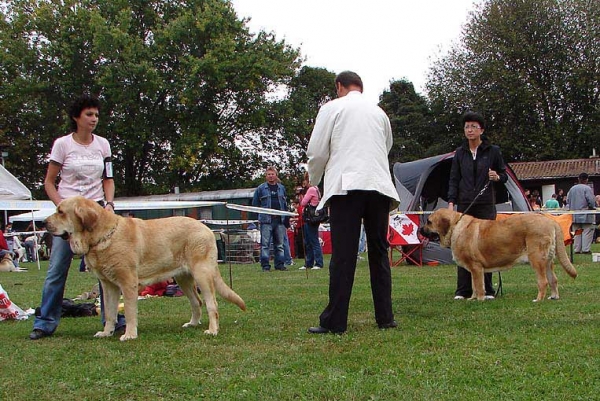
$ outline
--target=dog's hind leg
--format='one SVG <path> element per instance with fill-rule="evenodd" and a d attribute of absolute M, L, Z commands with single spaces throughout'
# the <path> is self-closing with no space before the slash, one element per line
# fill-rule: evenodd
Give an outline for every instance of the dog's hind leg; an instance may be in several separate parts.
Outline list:
<path fill-rule="evenodd" d="M 532 301 L 537 302 L 542 301 L 544 298 L 546 293 L 546 289 L 548 285 L 547 270 L 549 265 L 551 266 L 553 261 L 546 255 L 542 254 L 539 252 L 528 252 L 528 258 L 533 269 L 534 269 L 536 276 L 538 289 L 538 293 L 537 297 Z M 556 281 L 556 277 L 554 277 L 555 283 Z"/>
<path fill-rule="evenodd" d="M 179 285 L 183 292 L 189 300 L 191 308 L 192 314 L 191 318 L 189 322 L 184 324 L 183 327 L 187 327 L 196 326 L 201 324 L 202 308 L 201 310 L 202 302 L 197 291 L 196 287 L 196 283 L 192 275 L 188 273 L 184 273 L 175 277 L 176 282 Z"/>
<path fill-rule="evenodd" d="M 558 300 L 559 298 L 558 285 L 558 281 L 554 271 L 554 264 L 552 259 L 550 259 L 547 264 L 546 271 L 546 276 L 551 290 L 551 294 L 548 299 L 554 300 Z"/>
<path fill-rule="evenodd" d="M 206 334 L 217 335 L 219 330 L 219 325 L 218 304 L 216 298 L 216 290 L 214 280 L 214 270 L 219 268 L 217 266 L 211 267 L 213 266 L 207 267 L 206 262 L 200 262 L 193 268 L 195 269 L 194 276 L 196 282 L 200 288 L 206 307 L 209 321 L 208 329 L 203 332 Z"/>
<path fill-rule="evenodd" d="M 104 317 L 105 319 L 104 330 L 96 333 L 93 337 L 108 337 L 113 335 L 116 323 L 118 308 L 118 304 L 120 293 L 120 288 L 111 282 L 103 279 L 100 279 L 103 295 Z"/>

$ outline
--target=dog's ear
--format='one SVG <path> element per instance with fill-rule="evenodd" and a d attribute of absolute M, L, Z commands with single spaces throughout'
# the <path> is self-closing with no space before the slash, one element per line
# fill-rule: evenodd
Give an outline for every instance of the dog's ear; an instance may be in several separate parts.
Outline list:
<path fill-rule="evenodd" d="M 93 208 L 86 205 L 79 204 L 74 208 L 74 212 L 76 216 L 79 220 L 84 230 L 88 231 L 92 231 L 98 222 L 99 216 L 98 212 Z"/>
<path fill-rule="evenodd" d="M 444 217 L 440 218 L 438 224 L 438 234 L 441 238 L 445 238 L 447 236 L 451 226 L 451 222 L 448 218 L 444 216 Z"/>

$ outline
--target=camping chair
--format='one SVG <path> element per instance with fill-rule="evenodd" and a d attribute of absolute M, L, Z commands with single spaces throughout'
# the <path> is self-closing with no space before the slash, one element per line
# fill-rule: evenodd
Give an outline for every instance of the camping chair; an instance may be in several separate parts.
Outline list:
<path fill-rule="evenodd" d="M 424 238 L 418 234 L 419 226 L 419 216 L 415 214 L 408 215 L 406 214 L 392 214 L 389 218 L 388 240 L 390 247 L 390 266 L 397 266 L 404 261 L 411 262 L 418 266 L 422 267 L 422 251 L 424 244 Z M 394 261 L 394 251 L 399 252 L 399 257 Z"/>

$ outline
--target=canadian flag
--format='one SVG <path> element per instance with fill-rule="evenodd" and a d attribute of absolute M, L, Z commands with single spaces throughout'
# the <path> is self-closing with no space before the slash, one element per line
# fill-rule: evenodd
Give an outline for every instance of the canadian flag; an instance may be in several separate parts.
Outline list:
<path fill-rule="evenodd" d="M 395 214 L 390 216 L 389 220 L 390 232 L 390 243 L 395 245 L 416 244 L 420 244 L 421 242 L 418 236 L 419 222 L 419 216 L 417 215 Z"/>

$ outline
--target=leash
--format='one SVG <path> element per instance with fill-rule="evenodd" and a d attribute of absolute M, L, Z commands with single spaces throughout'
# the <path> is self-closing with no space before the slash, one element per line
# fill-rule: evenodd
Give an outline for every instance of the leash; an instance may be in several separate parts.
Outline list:
<path fill-rule="evenodd" d="M 468 211 L 473 205 L 475 202 L 487 189 L 488 188 L 491 181 L 488 180 L 487 182 L 481 190 L 475 197 L 471 203 L 469 205 L 462 213 L 458 221 L 457 220 L 457 224 Z"/>

